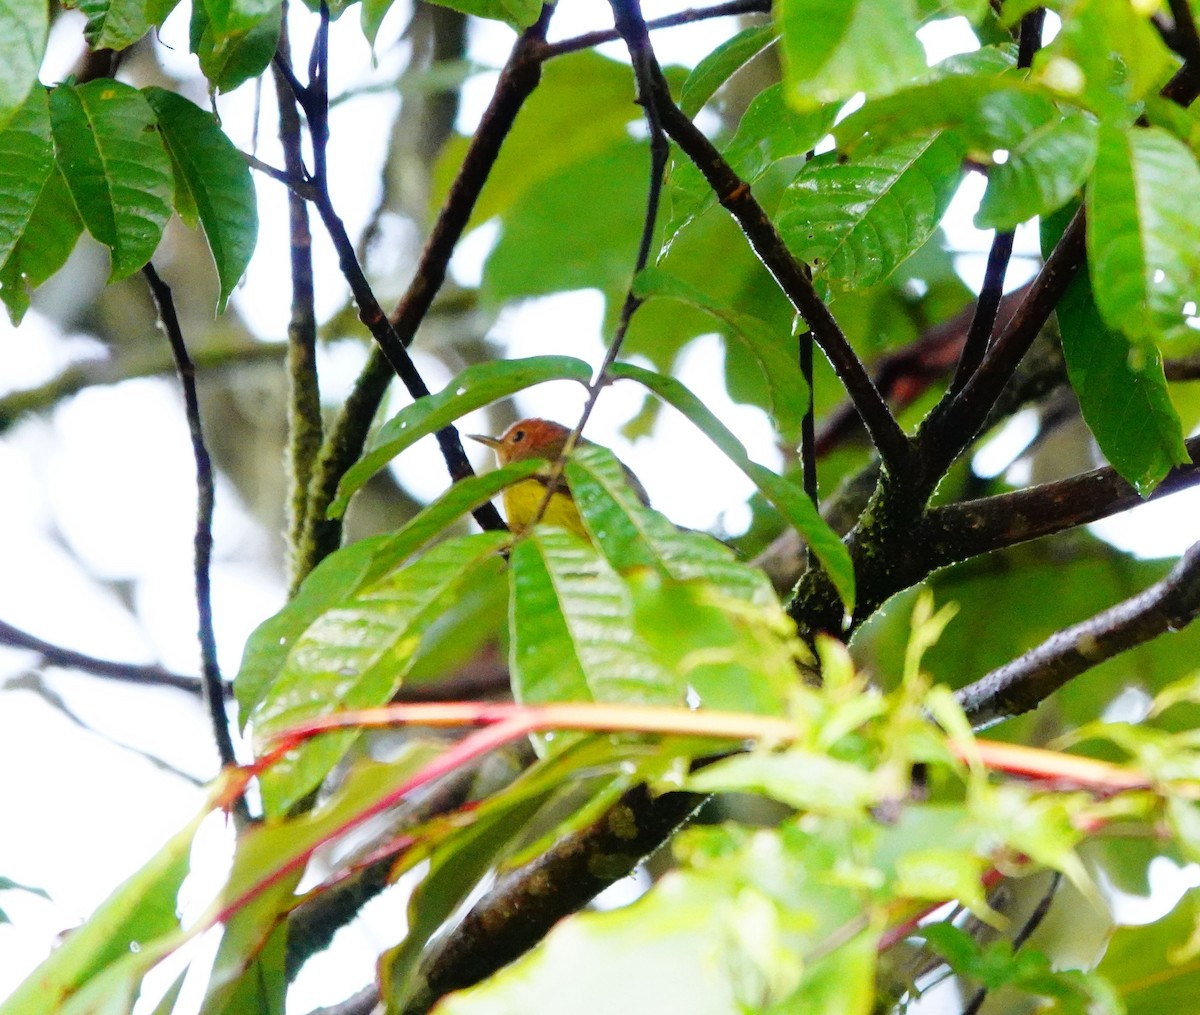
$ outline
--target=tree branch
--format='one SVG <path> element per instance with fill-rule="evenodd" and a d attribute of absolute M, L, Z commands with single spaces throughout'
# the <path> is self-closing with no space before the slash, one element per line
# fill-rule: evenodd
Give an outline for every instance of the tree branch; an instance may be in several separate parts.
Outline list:
<path fill-rule="evenodd" d="M 316 322 L 311 230 L 306 199 L 290 188 L 288 192 L 290 255 L 292 294 L 287 347 L 288 405 L 288 459 L 290 470 L 288 555 L 290 574 L 290 598 L 307 572 L 301 550 L 308 525 L 310 484 L 322 444 L 323 424 L 316 361 Z M 290 45 L 285 16 L 277 50 L 284 58 L 273 65 L 279 121 L 279 136 L 288 177 L 302 180 L 306 175 L 303 159 L 300 118 L 295 102 L 287 98 L 288 79 L 280 68 L 289 64 Z"/>
<path fill-rule="evenodd" d="M 703 8 L 694 8 L 646 21 L 647 29 L 654 30 L 679 26 L 721 17 L 771 13 L 771 3 L 767 0 L 733 0 Z M 554 43 L 545 44 L 540 50 L 540 58 L 544 60 L 619 40 L 622 36 L 615 28 L 590 32 Z"/>
<path fill-rule="evenodd" d="M 194 578 L 202 668 L 203 698 L 210 717 L 214 738 L 222 766 L 228 768 L 237 764 L 229 722 L 224 703 L 224 685 L 219 668 L 212 618 L 210 572 L 212 545 L 212 520 L 215 494 L 213 470 L 204 440 L 195 381 L 195 368 L 188 354 L 176 313 L 171 290 L 160 278 L 152 264 L 146 263 L 143 272 L 159 312 L 161 322 L 171 347 L 184 396 L 186 413 L 196 468 L 198 500 L 195 536 Z"/>
<path fill-rule="evenodd" d="M 142 685 L 171 687 L 199 697 L 203 697 L 203 687 L 200 678 L 175 673 L 160 666 L 132 664 L 102 659 L 47 642 L 0 620 L 0 644 L 35 652 L 46 665 L 74 669 L 97 676 Z M 228 684 L 222 683 L 222 692 L 225 697 L 232 693 Z"/>
<path fill-rule="evenodd" d="M 701 171 L 724 208 L 735 218 L 754 250 L 813 333 L 814 339 L 834 368 L 855 405 L 886 467 L 893 472 L 903 472 L 911 452 L 910 442 L 888 408 L 842 330 L 814 288 L 808 268 L 791 254 L 764 209 L 754 198 L 750 186 L 737 175 L 716 148 L 672 100 L 667 83 L 655 61 L 650 99 L 656 106 L 664 129 Z"/>
<path fill-rule="evenodd" d="M 1055 633 L 1042 644 L 955 693 L 975 729 L 981 729 L 1033 709 L 1071 679 L 1106 660 L 1169 631 L 1176 631 L 1192 622 L 1200 612 L 1200 542 L 1190 548 L 1166 577 L 1141 593 L 1085 621 Z"/>
<path fill-rule="evenodd" d="M 107 359 L 94 359 L 71 365 L 49 381 L 31 388 L 11 392 L 0 398 L 0 435 L 23 417 L 45 410 L 89 387 L 113 385 L 131 379 L 166 375 L 175 373 L 175 361 L 168 351 L 139 357 L 136 362 Z M 281 345 L 257 342 L 247 346 L 210 348 L 197 351 L 193 357 L 197 369 L 208 371 L 247 364 L 266 362 L 276 363 L 284 359 L 285 351 Z"/>
<path fill-rule="evenodd" d="M 673 791 L 655 797 L 644 784 L 627 791 L 594 825 L 567 836 L 539 858 L 500 879 L 496 886 L 476 905 L 423 964 L 416 989 L 403 1010 L 406 1015 L 423 1015 L 445 994 L 481 981 L 537 944 L 561 918 L 581 908 L 605 888 L 631 873 L 640 861 L 660 847 L 695 812 L 705 796 Z"/>

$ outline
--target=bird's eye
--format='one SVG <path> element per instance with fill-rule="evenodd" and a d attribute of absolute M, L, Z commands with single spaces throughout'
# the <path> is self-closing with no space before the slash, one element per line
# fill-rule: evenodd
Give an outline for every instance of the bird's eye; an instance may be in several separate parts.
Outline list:
<path fill-rule="evenodd" d="M 524 430 L 517 430 L 512 437 L 512 442 L 517 443 L 523 440 L 526 435 Z"/>

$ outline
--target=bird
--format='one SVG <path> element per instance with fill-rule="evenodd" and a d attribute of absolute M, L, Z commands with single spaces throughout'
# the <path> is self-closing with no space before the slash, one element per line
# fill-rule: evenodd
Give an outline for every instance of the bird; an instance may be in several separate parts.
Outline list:
<path fill-rule="evenodd" d="M 539 418 L 525 418 L 514 423 L 499 437 L 471 434 L 470 438 L 493 449 L 501 467 L 530 458 L 542 458 L 552 463 L 561 456 L 572 429 L 559 423 Z M 545 498 L 549 475 L 536 474 L 509 486 L 504 490 L 503 501 L 509 527 L 519 533 L 533 524 Z M 561 478 L 541 517 L 542 521 L 568 530 L 591 542 L 591 536 L 587 530 L 570 491 Z M 649 505 L 649 499 L 643 486 L 631 469 L 621 463 L 630 486 L 644 505 Z M 580 438 L 578 444 L 590 444 L 586 439 Z"/>

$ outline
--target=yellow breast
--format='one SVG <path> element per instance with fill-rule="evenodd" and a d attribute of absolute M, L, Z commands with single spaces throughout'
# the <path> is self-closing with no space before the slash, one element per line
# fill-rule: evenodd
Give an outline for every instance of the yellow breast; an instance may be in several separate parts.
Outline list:
<path fill-rule="evenodd" d="M 546 493 L 546 486 L 535 479 L 526 479 L 506 488 L 503 498 L 508 524 L 516 533 L 529 526 L 541 505 Z M 572 531 L 586 540 L 591 540 L 573 499 L 565 493 L 555 491 L 542 517 L 542 522 Z"/>

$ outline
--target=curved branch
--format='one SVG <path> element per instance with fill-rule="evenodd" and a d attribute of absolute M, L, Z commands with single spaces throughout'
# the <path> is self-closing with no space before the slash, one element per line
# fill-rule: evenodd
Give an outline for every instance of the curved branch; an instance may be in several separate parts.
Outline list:
<path fill-rule="evenodd" d="M 1106 660 L 1169 631 L 1177 630 L 1192 622 L 1200 612 L 1200 542 L 1189 549 L 1167 576 L 1141 593 L 1085 621 L 1055 633 L 1037 647 L 955 693 L 975 729 L 981 729 L 1032 709 L 1071 679 Z"/>
<path fill-rule="evenodd" d="M 754 14 L 771 14 L 771 0 L 730 0 L 710 7 L 689 9 L 646 21 L 647 29 L 654 30 L 679 26 L 721 17 Z M 615 28 L 590 32 L 554 43 L 546 44 L 541 51 L 541 58 L 544 60 L 619 40 L 622 36 Z"/>

